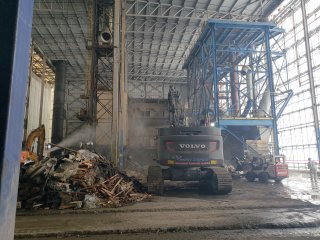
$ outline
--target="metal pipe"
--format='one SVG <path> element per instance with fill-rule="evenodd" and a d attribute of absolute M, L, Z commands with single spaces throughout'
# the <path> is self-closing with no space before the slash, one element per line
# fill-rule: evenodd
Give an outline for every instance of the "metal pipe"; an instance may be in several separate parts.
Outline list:
<path fill-rule="evenodd" d="M 320 139 L 319 124 L 319 120 L 317 104 L 315 89 L 314 79 L 313 72 L 312 62 L 310 48 L 309 35 L 307 19 L 305 3 L 305 0 L 301 0 L 301 4 L 302 16 L 304 31 L 304 37 L 306 52 L 307 63 L 308 69 L 308 73 L 310 86 L 310 90 L 312 105 L 313 116 L 314 120 L 314 124 L 316 137 L 317 150 L 318 156 L 318 160 L 320 157 Z"/>
<path fill-rule="evenodd" d="M 254 99 L 253 98 L 253 90 L 252 75 L 252 71 L 250 67 L 248 66 L 243 66 L 242 71 L 241 69 L 241 74 L 245 75 L 246 77 L 247 91 L 247 95 L 250 100 Z"/>
<path fill-rule="evenodd" d="M 242 114 L 241 113 L 241 117 L 246 117 L 250 111 L 252 107 L 253 103 L 253 88 L 252 75 L 252 71 L 250 67 L 248 66 L 243 66 L 242 71 L 241 69 L 241 74 L 244 75 L 245 75 L 247 88 L 246 94 L 247 96 L 247 101 L 246 106 Z"/>
<path fill-rule="evenodd" d="M 255 117 L 267 117 L 270 113 L 271 101 L 269 85 L 267 82 L 266 86 L 265 91 L 264 91 L 261 99 L 257 110 L 256 113 Z"/>
<path fill-rule="evenodd" d="M 238 67 L 239 66 L 235 65 L 232 67 L 232 71 L 230 74 L 230 83 L 231 97 L 232 107 L 232 111 L 231 115 L 234 116 L 238 116 L 239 114 L 240 109 L 239 96 L 239 80 L 238 71 Z M 232 55 L 233 60 L 235 59 L 234 55 L 233 57 Z"/>
<path fill-rule="evenodd" d="M 254 115 L 257 110 L 257 100 L 256 102 L 257 96 L 257 91 L 255 82 L 256 74 L 254 71 L 254 67 L 253 64 L 254 60 L 253 56 L 253 52 L 251 52 L 249 56 L 249 63 L 251 63 L 250 67 L 252 71 L 251 76 L 252 74 L 252 92 L 253 96 L 252 100 L 253 102 L 252 106 L 253 110 L 253 113 Z M 251 45 L 250 49 L 255 49 L 255 47 Z"/>
<path fill-rule="evenodd" d="M 63 137 L 63 130 L 64 116 L 65 108 L 64 110 L 65 98 L 66 76 L 66 62 L 63 60 L 58 60 L 53 62 L 54 65 L 56 69 L 55 82 L 54 97 L 52 123 L 52 133 L 51 142 L 54 143 L 58 143 L 62 141 Z"/>

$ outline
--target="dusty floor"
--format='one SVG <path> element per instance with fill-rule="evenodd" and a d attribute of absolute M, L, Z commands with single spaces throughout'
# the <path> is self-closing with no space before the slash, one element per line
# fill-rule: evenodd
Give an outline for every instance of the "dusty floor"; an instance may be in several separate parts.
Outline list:
<path fill-rule="evenodd" d="M 249 183 L 245 180 L 241 179 L 233 181 L 234 189 L 230 195 L 219 195 L 213 196 L 204 194 L 198 191 L 196 183 L 168 184 L 165 195 L 160 197 L 154 197 L 151 201 L 139 203 L 119 209 L 109 209 L 65 211 L 19 212 L 16 221 L 16 238 L 35 239 L 54 239 L 58 237 L 64 239 L 90 239 L 94 240 L 107 239 L 248 239 L 320 239 L 320 182 L 311 182 L 308 173 L 291 172 L 291 177 L 279 184 L 271 182 L 267 184 Z"/>
<path fill-rule="evenodd" d="M 291 177 L 282 181 L 282 183 L 290 197 L 294 199 L 298 199 L 320 205 L 320 178 L 318 178 L 318 181 L 311 181 L 307 170 L 303 172 L 292 172 Z M 319 177 L 319 172 L 318 175 Z"/>
<path fill-rule="evenodd" d="M 306 228 L 302 229 L 280 229 L 282 230 L 274 229 L 265 229 L 243 230 L 229 230 L 201 231 L 179 232 L 174 233 L 170 232 L 164 233 L 142 233 L 120 234 L 101 235 L 82 237 L 69 237 L 68 240 L 112 240 L 190 240 L 249 240 L 247 239 L 271 240 L 319 240 L 320 230 L 315 228 Z M 38 238 L 38 240 L 52 240 L 57 239 L 56 237 L 48 238 Z"/>

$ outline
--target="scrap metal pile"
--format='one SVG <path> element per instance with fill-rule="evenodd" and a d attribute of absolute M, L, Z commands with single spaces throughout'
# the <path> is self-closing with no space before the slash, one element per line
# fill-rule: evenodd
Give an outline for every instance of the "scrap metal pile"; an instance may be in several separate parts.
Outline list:
<path fill-rule="evenodd" d="M 98 154 L 82 148 L 59 159 L 55 158 L 47 158 L 41 161 L 35 162 L 32 161 L 24 163 L 21 167 L 18 201 L 22 208 L 28 208 L 62 209 L 75 208 L 118 207 L 131 202 L 135 202 L 150 198 L 150 195 L 145 192 L 145 188 L 134 177 L 129 177 L 117 170 L 113 164 Z"/>

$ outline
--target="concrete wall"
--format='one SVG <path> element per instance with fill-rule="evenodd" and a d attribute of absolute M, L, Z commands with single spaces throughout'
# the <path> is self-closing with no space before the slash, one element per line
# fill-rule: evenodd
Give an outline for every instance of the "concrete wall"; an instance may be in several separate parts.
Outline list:
<path fill-rule="evenodd" d="M 152 160 L 156 158 L 156 142 L 155 138 L 157 135 L 158 128 L 163 127 L 169 127 L 167 104 L 166 100 L 129 99 L 128 110 L 128 140 L 129 138 L 128 146 L 128 153 L 132 158 L 133 164 L 127 161 L 127 166 L 137 166 L 137 170 L 146 169 L 151 163 L 152 165 Z"/>
<path fill-rule="evenodd" d="M 135 148 L 155 149 L 155 145 L 154 138 L 157 134 L 157 128 L 161 127 L 168 126 L 168 118 L 167 103 L 166 101 L 162 101 L 158 103 L 154 102 L 147 103 L 135 102 L 129 100 L 129 136 L 129 146 Z"/>

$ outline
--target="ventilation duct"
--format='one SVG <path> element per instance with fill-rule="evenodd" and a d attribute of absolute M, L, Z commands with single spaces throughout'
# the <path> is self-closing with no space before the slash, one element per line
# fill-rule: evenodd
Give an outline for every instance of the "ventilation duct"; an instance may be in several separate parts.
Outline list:
<path fill-rule="evenodd" d="M 110 8 L 104 8 L 102 11 L 102 13 L 99 19 L 99 23 L 100 35 L 99 33 L 101 43 L 104 44 L 111 44 L 112 40 L 112 27 L 113 29 L 112 22 L 112 15 L 113 17 L 112 9 Z"/>

